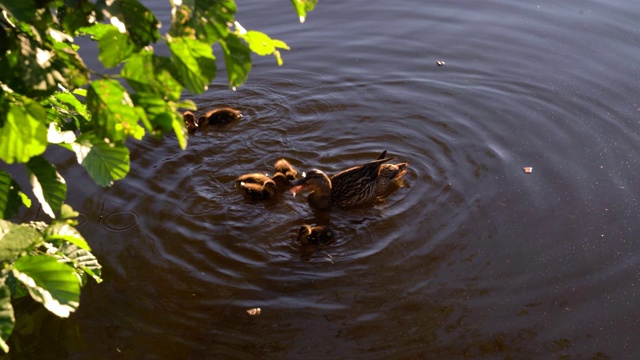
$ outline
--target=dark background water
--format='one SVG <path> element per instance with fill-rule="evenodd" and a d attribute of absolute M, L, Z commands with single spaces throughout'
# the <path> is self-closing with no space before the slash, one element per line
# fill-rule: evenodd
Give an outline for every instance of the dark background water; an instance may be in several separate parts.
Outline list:
<path fill-rule="evenodd" d="M 239 1 L 238 19 L 246 29 L 258 29 L 291 45 L 280 68 L 272 57 L 256 58 L 248 83 L 234 92 L 227 89 L 224 68 L 207 93 L 191 97 L 203 111 L 225 104 L 242 110 L 243 121 L 192 137 L 184 152 L 173 138 L 132 143 L 132 172 L 110 189 L 97 188 L 67 154 L 52 154 L 71 186 L 69 203 L 83 214 L 80 228 L 104 266 L 104 283 L 85 288 L 78 312 L 46 333 L 60 343 L 42 344 L 31 354 L 78 358 L 271 358 L 275 359 L 330 358 L 384 359 L 409 358 L 637 358 L 640 354 L 640 242 L 638 156 L 640 61 L 640 3 L 629 1 L 410 1 L 322 1 L 301 25 L 287 2 Z M 284 194 L 271 202 L 254 204 L 244 200 L 233 184 L 234 177 L 252 171 L 269 172 L 277 159 L 284 156 L 303 171 L 316 167 L 331 173 L 372 160 L 383 150 L 410 165 L 404 186 L 370 208 L 319 213 L 310 210 L 303 197 Z M 303 223 L 329 223 L 338 233 L 336 242 L 326 247 L 304 248 L 295 242 L 296 229 Z M 169 3 L 146 1 L 165 25 L 169 23 Z M 246 309 L 261 307 L 260 316 L 247 316 Z M 32 220 L 36 214 L 30 209 L 21 220 Z"/>

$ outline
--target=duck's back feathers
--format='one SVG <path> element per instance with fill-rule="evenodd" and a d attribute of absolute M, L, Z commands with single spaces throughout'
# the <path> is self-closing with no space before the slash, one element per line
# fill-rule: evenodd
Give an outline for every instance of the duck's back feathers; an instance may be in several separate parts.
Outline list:
<path fill-rule="evenodd" d="M 339 173 L 331 177 L 331 204 L 340 207 L 356 206 L 365 203 L 374 199 L 376 191 L 376 183 L 382 164 L 391 160 L 390 158 L 383 158 L 363 165 L 350 168 Z"/>

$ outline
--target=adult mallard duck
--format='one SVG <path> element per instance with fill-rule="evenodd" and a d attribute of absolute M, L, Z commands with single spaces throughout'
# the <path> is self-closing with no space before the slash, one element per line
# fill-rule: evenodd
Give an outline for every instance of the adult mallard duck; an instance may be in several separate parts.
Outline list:
<path fill-rule="evenodd" d="M 211 125 L 224 125 L 243 117 L 240 111 L 232 108 L 226 107 L 221 107 L 208 111 L 205 115 L 201 115 L 198 119 L 198 127 L 202 128 Z"/>
<path fill-rule="evenodd" d="M 196 118 L 194 114 L 190 111 L 185 111 L 183 114 L 183 119 L 189 133 L 194 133 L 197 129 L 198 125 L 196 123 Z"/>
<path fill-rule="evenodd" d="M 330 228 L 323 226 L 311 226 L 304 224 L 299 230 L 297 239 L 302 245 L 315 244 L 326 244 L 334 238 L 334 233 Z"/>
<path fill-rule="evenodd" d="M 318 169 L 314 169 L 308 172 L 304 178 L 291 182 L 294 187 L 290 190 L 294 195 L 301 190 L 308 188 L 312 190 L 308 197 L 308 202 L 311 207 L 319 209 L 328 209 L 334 206 L 341 207 L 352 207 L 364 204 L 373 200 L 376 196 L 376 188 L 380 172 L 381 165 L 393 159 L 386 158 L 373 161 L 363 165 L 353 167 L 343 171 L 329 178 L 325 173 Z"/>
<path fill-rule="evenodd" d="M 276 186 L 275 182 L 271 180 L 268 180 L 262 184 L 256 183 L 249 183 L 241 182 L 240 185 L 241 189 L 244 190 L 245 194 L 250 198 L 254 200 L 267 200 L 271 198 L 276 192 Z"/>

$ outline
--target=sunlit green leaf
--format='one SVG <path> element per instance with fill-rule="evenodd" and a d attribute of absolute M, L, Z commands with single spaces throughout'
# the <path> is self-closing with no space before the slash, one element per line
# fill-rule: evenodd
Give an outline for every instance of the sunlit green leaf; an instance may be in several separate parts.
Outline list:
<path fill-rule="evenodd" d="M 291 0 L 292 3 L 299 17 L 300 22 L 303 24 L 306 18 L 306 13 L 313 10 L 317 2 L 317 0 Z"/>
<path fill-rule="evenodd" d="M 52 218 L 55 218 L 56 214 L 60 209 L 66 197 L 67 186 L 64 180 L 53 165 L 41 156 L 35 156 L 28 161 L 27 167 L 31 173 L 31 183 L 34 194 L 42 206 L 43 211 Z"/>
<path fill-rule="evenodd" d="M 111 25 L 112 28 L 102 34 L 98 40 L 100 52 L 99 55 L 99 59 L 108 69 L 116 66 L 133 54 L 135 50 L 135 46 L 129 37 L 126 33 L 121 33 L 115 26 Z"/>
<path fill-rule="evenodd" d="M 33 116 L 34 109 L 39 108 L 45 114 L 44 109 L 39 105 L 34 103 L 28 108 L 20 107 L 14 104 L 9 104 L 9 108 L 4 125 L 0 130 L 0 159 L 10 164 L 16 162 L 26 163 L 33 156 L 43 153 L 46 148 L 47 142 L 47 128 Z"/>
<path fill-rule="evenodd" d="M 60 214 L 61 215 L 57 218 L 63 220 L 68 220 L 76 218 L 80 215 L 79 212 L 75 211 L 72 207 L 66 204 L 63 204 L 61 208 Z"/>
<path fill-rule="evenodd" d="M 50 242 L 54 242 L 65 241 L 74 244 L 80 248 L 90 251 L 91 250 L 88 244 L 84 238 L 77 229 L 70 225 L 65 222 L 57 221 L 59 222 L 55 222 L 46 229 L 43 234 L 45 241 Z"/>
<path fill-rule="evenodd" d="M 66 262 L 73 266 L 83 280 L 83 284 L 85 283 L 83 273 L 85 273 L 93 278 L 98 283 L 102 283 L 101 272 L 101 266 L 95 256 L 90 252 L 84 249 L 79 248 L 78 246 L 70 243 L 63 243 L 59 248 L 59 256 Z"/>
<path fill-rule="evenodd" d="M 7 341 L 13 330 L 15 324 L 15 320 L 14 311 L 11 302 L 11 291 L 6 285 L 2 284 L 0 287 L 0 347 L 5 353 L 9 351 L 9 346 L 7 345 Z"/>
<path fill-rule="evenodd" d="M 251 69 L 251 58 L 249 46 L 237 36 L 233 34 L 229 34 L 225 40 L 220 42 L 224 55 L 228 78 L 229 87 L 234 87 L 242 85 L 246 80 Z"/>
<path fill-rule="evenodd" d="M 137 0 L 121 0 L 117 1 L 98 2 L 99 9 L 105 12 L 108 17 L 116 17 L 125 26 L 127 35 L 136 46 L 139 49 L 151 43 L 155 43 L 160 37 L 158 30 L 159 26 L 159 22 L 150 10 L 143 5 Z M 102 7 L 100 6 L 107 3 L 107 6 Z"/>
<path fill-rule="evenodd" d="M 51 312 L 60 317 L 67 317 L 79 307 L 80 285 L 74 274 L 74 269 L 70 266 L 66 264 L 58 262 L 56 258 L 45 255 L 39 255 L 35 256 L 25 256 L 21 257 L 14 263 L 12 273 L 26 287 L 33 299 L 41 303 Z"/>
<path fill-rule="evenodd" d="M 185 126 L 184 121 L 182 117 L 175 113 L 174 112 L 172 122 L 172 127 L 179 143 L 179 145 L 183 150 L 186 149 L 188 136 L 188 132 Z"/>
<path fill-rule="evenodd" d="M 229 30 L 228 24 L 233 23 L 234 15 L 237 9 L 234 0 L 185 0 L 182 5 L 176 7 L 173 12 L 171 28 L 169 34 L 174 37 L 190 37 L 210 44 L 227 37 Z"/>
<path fill-rule="evenodd" d="M 178 81 L 174 79 L 170 72 L 171 63 L 169 59 L 156 56 L 150 51 L 143 51 L 132 56 L 127 62 L 123 68 L 121 73 L 122 77 L 126 79 L 128 84 L 135 90 L 139 92 L 159 94 L 166 98 L 165 100 L 177 101 L 180 97 L 183 87 Z"/>
<path fill-rule="evenodd" d="M 124 144 L 119 145 L 107 143 L 98 139 L 92 139 L 91 141 L 85 140 L 80 140 L 80 142 L 73 144 L 73 148 L 79 161 L 85 168 L 93 180 L 100 186 L 110 186 L 115 180 L 119 180 L 125 177 L 129 171 L 130 165 L 129 150 Z"/>
<path fill-rule="evenodd" d="M 33 228 L 25 226 L 19 226 L 4 220 L 0 220 L 0 262 L 11 260 L 16 256 L 27 249 L 41 238 L 40 234 Z"/>
<path fill-rule="evenodd" d="M 212 52 L 211 45 L 199 41 L 184 37 L 169 37 L 168 42 L 169 47 L 172 53 L 171 60 L 173 77 L 182 83 L 190 92 L 198 94 L 205 91 L 210 82 L 216 75 L 216 67 L 215 58 Z"/>
<path fill-rule="evenodd" d="M 87 109 L 93 113 L 92 119 L 98 123 L 99 127 L 95 129 L 98 136 L 110 139 L 114 141 L 122 141 L 129 135 L 134 135 L 139 136 L 141 130 L 144 135 L 144 129 L 142 129 L 138 123 L 138 117 L 128 93 L 117 80 L 97 80 L 92 82 L 87 95 Z"/>

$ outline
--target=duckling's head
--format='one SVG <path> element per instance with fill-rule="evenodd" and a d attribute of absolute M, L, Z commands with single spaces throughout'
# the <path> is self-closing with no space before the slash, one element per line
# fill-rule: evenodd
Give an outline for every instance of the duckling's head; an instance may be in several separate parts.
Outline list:
<path fill-rule="evenodd" d="M 323 193 L 331 191 L 331 181 L 329 177 L 322 171 L 317 169 L 313 169 L 307 173 L 302 179 L 295 180 L 290 183 L 294 186 L 290 190 L 294 195 L 303 190 L 308 189 L 315 192 Z"/>
<path fill-rule="evenodd" d="M 332 230 L 328 227 L 322 226 L 312 226 L 305 224 L 299 230 L 297 239 L 300 243 L 304 245 L 311 244 L 326 244 L 334 238 L 334 234 Z"/>
<path fill-rule="evenodd" d="M 197 128 L 195 115 L 191 112 L 187 111 L 183 113 L 183 119 L 186 125 L 188 132 L 191 133 L 195 132 Z"/>

